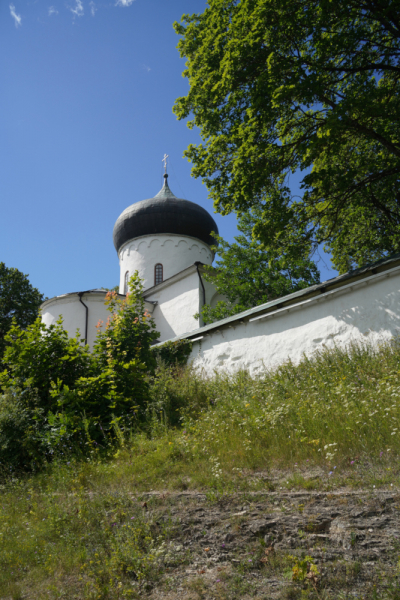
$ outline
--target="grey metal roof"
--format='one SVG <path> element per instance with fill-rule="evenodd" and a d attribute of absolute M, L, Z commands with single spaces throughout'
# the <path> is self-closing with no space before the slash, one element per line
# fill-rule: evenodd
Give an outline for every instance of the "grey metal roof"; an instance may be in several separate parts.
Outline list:
<path fill-rule="evenodd" d="M 255 307 L 181 335 L 175 338 L 161 342 L 156 345 L 161 345 L 169 341 L 194 338 L 213 330 L 219 329 L 236 321 L 246 321 L 256 315 L 267 314 L 296 303 L 297 301 L 302 300 L 326 293 L 350 283 L 365 279 L 372 275 L 386 271 L 394 268 L 400 266 L 400 253 L 398 253 L 338 276 L 288 295 Z"/>
<path fill-rule="evenodd" d="M 212 216 L 202 207 L 188 200 L 177 198 L 170 190 L 167 179 L 168 175 L 164 174 L 164 186 L 154 198 L 144 200 L 133 204 L 124 210 L 115 223 L 113 234 L 114 245 L 117 251 L 128 241 L 144 235 L 159 234 L 175 234 L 193 237 L 209 245 L 213 245 L 217 243 L 211 235 L 212 231 L 218 234 L 218 228 Z"/>
<path fill-rule="evenodd" d="M 71 292 L 48 298 L 41 304 L 41 308 L 42 307 L 54 300 L 75 295 L 86 294 L 102 294 L 105 295 L 109 291 L 103 288 L 94 288 L 92 289 L 82 291 L 72 292 Z M 118 293 L 117 294 L 119 297 L 124 298 L 125 296 Z"/>

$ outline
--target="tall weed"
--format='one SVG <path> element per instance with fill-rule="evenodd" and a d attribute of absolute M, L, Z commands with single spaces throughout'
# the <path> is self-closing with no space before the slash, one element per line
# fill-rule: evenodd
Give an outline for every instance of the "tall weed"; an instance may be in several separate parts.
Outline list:
<path fill-rule="evenodd" d="M 159 399 L 159 407 L 176 405 L 183 431 L 180 441 L 181 448 L 195 459 L 199 455 L 218 457 L 226 467 L 234 468 L 240 465 L 255 468 L 265 468 L 272 464 L 290 465 L 302 460 L 330 464 L 352 462 L 360 455 L 375 457 L 397 452 L 400 448 L 400 342 L 395 341 L 377 346 L 354 344 L 345 349 L 337 348 L 322 351 L 296 365 L 288 363 L 275 370 L 253 378 L 245 370 L 232 375 L 217 373 L 210 379 L 192 368 L 182 369 L 168 376 L 162 375 L 162 398 L 158 390 L 160 379 L 153 387 L 153 395 Z"/>

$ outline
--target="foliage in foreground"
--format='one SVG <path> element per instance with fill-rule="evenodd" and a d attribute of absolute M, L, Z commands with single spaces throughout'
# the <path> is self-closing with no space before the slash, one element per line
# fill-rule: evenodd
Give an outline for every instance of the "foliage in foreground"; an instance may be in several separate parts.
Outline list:
<path fill-rule="evenodd" d="M 226 300 L 220 300 L 214 308 L 209 305 L 202 306 L 201 314 L 205 324 L 213 322 L 300 290 L 320 282 L 318 269 L 313 261 L 300 255 L 284 255 L 277 257 L 269 251 L 258 241 L 252 238 L 252 230 L 255 221 L 254 214 L 247 213 L 239 220 L 238 229 L 241 233 L 233 243 L 228 243 L 219 236 L 215 236 L 218 241 L 218 247 L 214 247 L 214 251 L 220 255 L 215 267 L 205 266 L 205 279 L 213 283 L 218 293 L 225 296 Z"/>
<path fill-rule="evenodd" d="M 4 262 L 0 262 L 0 369 L 1 367 L 1 360 L 5 350 L 6 344 L 6 335 L 12 324 L 13 318 L 20 327 L 24 328 L 31 324 L 36 320 L 41 303 L 44 301 L 44 296 L 40 293 L 38 289 L 33 287 L 30 283 L 27 276 L 15 268 L 7 268 Z"/>
<path fill-rule="evenodd" d="M 354 346 L 347 351 L 336 349 L 327 350 L 296 366 L 289 364 L 255 379 L 243 372 L 232 376 L 221 374 L 209 379 L 190 369 L 160 367 L 150 383 L 147 433 L 121 433 L 119 450 L 111 440 L 107 457 L 93 445 L 85 460 L 78 460 L 67 444 L 62 446 L 54 462 L 42 473 L 30 476 L 3 472 L 3 484 L 0 489 L 0 597 L 45 599 L 77 596 L 83 600 L 143 597 L 147 587 L 185 561 L 185 552 L 175 550 L 174 525 L 168 518 L 157 520 L 152 508 L 158 499 L 142 501 L 141 492 L 150 490 L 203 489 L 211 501 L 220 499 L 226 492 L 268 490 L 274 485 L 290 489 L 299 486 L 330 489 L 343 484 L 372 489 L 373 485 L 400 485 L 400 465 L 397 458 L 400 450 L 400 344 L 394 341 L 375 349 L 369 346 Z M 318 465 L 322 474 L 317 480 L 303 477 Z M 293 569 L 301 580 L 304 565 L 298 560 Z M 273 485 L 269 476 L 276 472 L 282 479 Z"/>
<path fill-rule="evenodd" d="M 174 341 L 168 341 L 152 348 L 152 351 L 155 358 L 161 360 L 168 367 L 183 366 L 187 364 L 189 357 L 191 353 L 193 344 L 190 339 L 181 339 Z"/>
<path fill-rule="evenodd" d="M 334 0 L 210 0 L 202 14 L 183 15 L 181 24 L 175 23 L 176 32 L 181 36 L 178 47 L 186 63 L 184 74 L 190 85 L 187 95 L 177 99 L 174 109 L 178 119 L 192 118 L 187 125 L 199 127 L 203 143 L 189 146 L 185 154 L 193 165 L 192 175 L 203 178 L 216 209 L 223 215 L 233 211 L 239 216 L 252 208 L 260 207 L 261 213 L 253 232 L 272 251 L 285 255 L 292 247 L 309 252 L 309 244 L 327 243 L 335 266 L 341 273 L 399 250 L 400 207 L 400 128 L 400 62 L 399 3 L 394 0 Z M 297 171 L 302 173 L 301 196 L 293 196 L 290 191 L 290 175 Z"/>
<path fill-rule="evenodd" d="M 60 446 L 66 445 L 80 455 L 84 455 L 92 444 L 107 444 L 118 423 L 118 430 L 142 422 L 149 397 L 148 375 L 155 368 L 155 360 L 151 351 L 151 344 L 157 337 L 152 319 L 145 311 L 141 284 L 136 274 L 130 281 L 130 293 L 123 301 L 119 301 L 115 292 L 109 292 L 107 301 L 111 315 L 103 330 L 99 329 L 92 353 L 79 337 L 69 338 L 60 321 L 48 328 L 38 319 L 25 329 L 14 323 L 6 337 L 8 345 L 3 359 L 5 370 L 0 375 L 0 386 L 3 393 L 0 397 L 0 462 L 14 468 L 38 466 L 51 458 Z"/>

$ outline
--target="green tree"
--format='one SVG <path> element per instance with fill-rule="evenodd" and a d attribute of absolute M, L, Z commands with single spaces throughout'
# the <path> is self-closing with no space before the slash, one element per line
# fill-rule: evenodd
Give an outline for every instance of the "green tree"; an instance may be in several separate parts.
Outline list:
<path fill-rule="evenodd" d="M 201 311 L 203 321 L 207 324 L 305 288 L 320 282 L 318 270 L 314 262 L 300 254 L 296 256 L 290 255 L 276 257 L 273 253 L 265 249 L 263 244 L 252 238 L 252 230 L 256 216 L 247 212 L 239 221 L 238 228 L 242 235 L 235 237 L 235 242 L 230 244 L 218 236 L 218 248 L 215 248 L 220 258 L 216 263 L 216 268 L 206 266 L 205 279 L 213 283 L 219 293 L 225 296 L 226 300 L 218 302 L 214 308 L 206 304 Z"/>
<path fill-rule="evenodd" d="M 39 308 L 45 297 L 40 293 L 38 289 L 33 287 L 30 283 L 27 276 L 15 268 L 7 268 L 4 262 L 0 262 L 0 362 L 4 352 L 6 343 L 5 336 L 9 330 L 14 319 L 21 328 L 25 328 L 34 322 L 38 315 Z"/>
<path fill-rule="evenodd" d="M 192 117 L 188 127 L 199 127 L 203 144 L 189 146 L 185 154 L 192 163 L 194 176 L 203 178 L 218 211 L 224 214 L 235 211 L 239 216 L 255 206 L 261 211 L 252 233 L 278 256 L 295 246 L 307 256 L 310 243 L 315 247 L 322 241 L 333 255 L 334 265 L 342 272 L 355 265 L 400 250 L 400 4 L 395 0 L 211 0 L 203 14 L 183 16 L 181 24 L 175 23 L 175 29 L 181 37 L 178 46 L 181 56 L 187 58 L 185 74 L 191 86 L 187 95 L 176 100 L 174 111 L 179 119 Z M 301 197 L 292 197 L 289 187 L 290 175 L 299 169 L 303 172 Z"/>

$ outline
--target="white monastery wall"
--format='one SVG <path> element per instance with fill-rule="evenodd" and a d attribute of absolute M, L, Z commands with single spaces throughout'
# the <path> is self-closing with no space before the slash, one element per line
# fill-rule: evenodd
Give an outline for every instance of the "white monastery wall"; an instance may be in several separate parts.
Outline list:
<path fill-rule="evenodd" d="M 150 236 L 142 236 L 128 242 L 122 246 L 119 252 L 120 268 L 120 293 L 125 293 L 125 275 L 128 271 L 130 276 L 137 270 L 144 283 L 144 290 L 155 286 L 154 275 L 155 264 L 161 263 L 163 267 L 163 280 L 167 279 L 199 261 L 205 264 L 212 264 L 213 256 L 209 246 L 195 238 L 170 234 L 155 234 Z"/>
<path fill-rule="evenodd" d="M 209 374 L 220 369 L 231 372 L 246 368 L 253 374 L 275 367 L 289 360 L 298 363 L 305 355 L 310 356 L 317 350 L 336 345 L 344 347 L 351 342 L 367 340 L 376 343 L 397 336 L 400 331 L 400 266 L 390 270 L 376 274 L 304 300 L 299 297 L 297 303 L 263 315 L 255 311 L 250 315 L 243 313 L 228 323 L 217 323 L 198 330 L 187 338 L 195 340 L 190 358 L 194 365 Z"/>
<path fill-rule="evenodd" d="M 198 312 L 200 307 L 199 288 L 200 284 L 198 275 L 195 268 L 186 275 L 171 282 L 166 282 L 157 286 L 157 290 L 153 293 L 146 295 L 146 299 L 150 302 L 157 302 L 152 315 L 156 324 L 156 329 L 160 334 L 159 341 L 165 341 L 188 332 L 198 329 L 199 325 L 199 321 L 194 319 L 193 315 Z"/>

